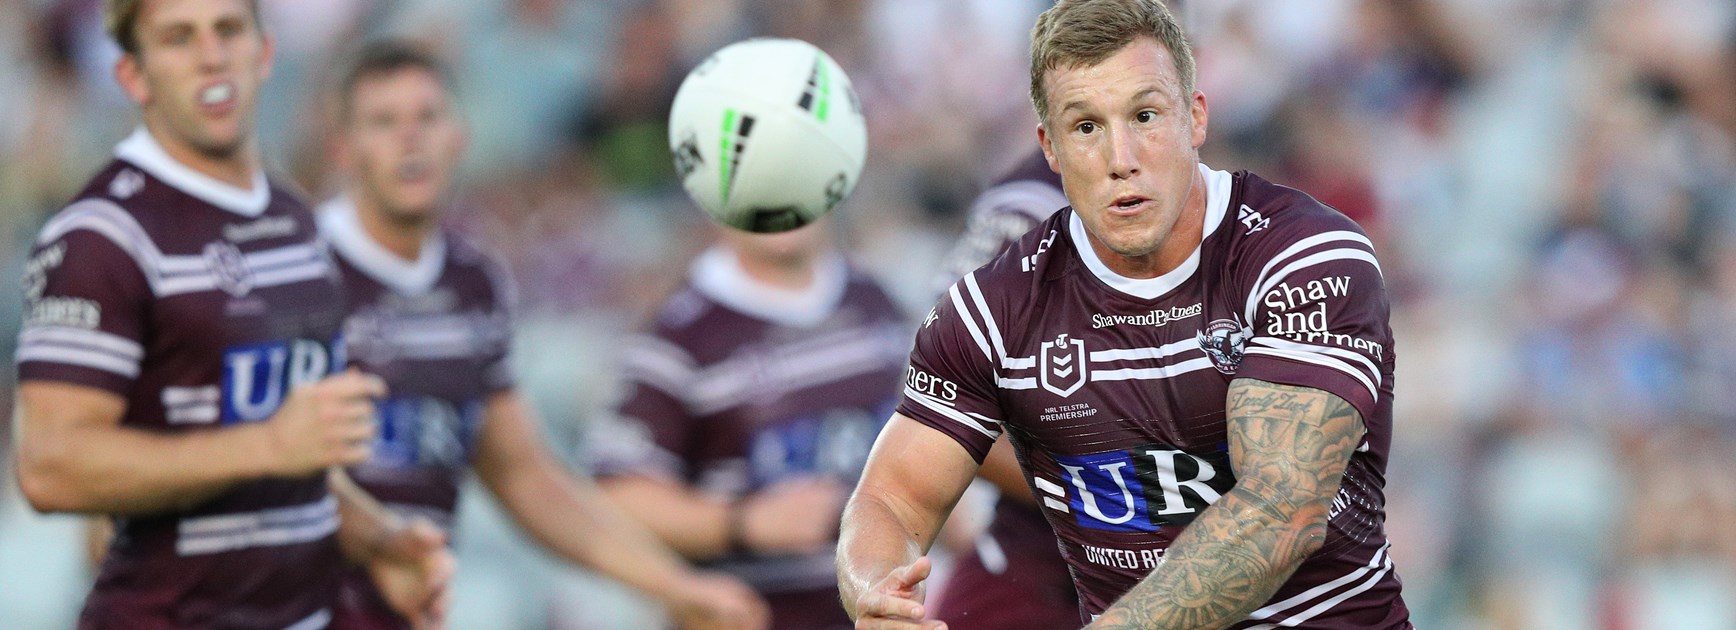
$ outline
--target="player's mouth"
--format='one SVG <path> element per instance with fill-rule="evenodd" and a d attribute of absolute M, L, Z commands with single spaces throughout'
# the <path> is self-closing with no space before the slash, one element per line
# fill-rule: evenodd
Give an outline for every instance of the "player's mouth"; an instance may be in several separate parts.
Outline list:
<path fill-rule="evenodd" d="M 433 169 L 427 160 L 415 159 L 405 161 L 398 166 L 395 173 L 400 183 L 410 184 L 419 183 L 427 180 L 432 174 Z"/>
<path fill-rule="evenodd" d="M 1117 198 L 1110 204 L 1109 210 L 1112 214 L 1128 216 L 1137 214 L 1143 210 L 1149 203 L 1149 199 L 1141 196 L 1133 195 L 1126 195 Z"/>
<path fill-rule="evenodd" d="M 237 90 L 232 81 L 221 81 L 204 86 L 197 94 L 200 107 L 209 113 L 219 115 L 226 114 L 235 107 Z"/>

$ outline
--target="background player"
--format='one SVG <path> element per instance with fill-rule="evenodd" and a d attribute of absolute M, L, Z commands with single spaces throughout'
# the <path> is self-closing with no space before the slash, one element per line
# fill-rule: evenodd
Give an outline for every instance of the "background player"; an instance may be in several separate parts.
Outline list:
<path fill-rule="evenodd" d="M 978 474 L 998 491 L 987 527 L 958 558 L 933 605 L 933 617 L 959 628 L 1021 630 L 1076 628 L 1080 618 L 1076 593 L 1064 560 L 1055 549 L 1053 535 L 1023 477 L 1010 443 L 1003 435 L 987 455 Z M 943 294 L 955 281 L 993 259 L 1012 243 L 1068 204 L 1058 177 L 1040 151 L 1036 151 L 982 193 L 971 203 L 966 230 L 944 261 L 936 293 Z"/>
<path fill-rule="evenodd" d="M 509 364 L 511 294 L 493 260 L 466 239 L 441 227 L 442 210 L 466 139 L 449 91 L 450 76 L 438 59 L 407 42 L 383 41 L 366 46 L 345 74 L 338 95 L 341 163 L 349 175 L 344 195 L 321 206 L 320 228 L 331 244 L 344 277 L 349 315 L 345 328 L 350 360 L 385 379 L 393 394 L 379 403 L 381 428 L 372 459 L 352 469 L 356 481 L 396 511 L 426 515 L 449 529 L 463 476 L 471 468 L 522 528 L 552 552 L 653 595 L 685 627 L 755 628 L 765 625 L 765 607 L 751 591 L 731 578 L 698 574 L 614 508 L 587 478 L 570 473 L 546 448 L 530 407 L 515 390 Z M 352 573 L 345 586 L 336 624 L 342 627 L 398 627 L 404 623 L 381 599 L 367 575 Z"/>
<path fill-rule="evenodd" d="M 143 125 L 115 148 L 115 160 L 41 230 L 25 277 L 27 316 L 17 351 L 20 375 L 19 480 L 25 495 L 38 510 L 112 514 L 120 525 L 79 621 L 82 627 L 323 627 L 329 620 L 343 557 L 368 564 L 393 603 L 419 621 L 437 622 L 452 561 L 438 532 L 424 523 L 393 520 L 337 475 L 329 493 L 327 468 L 366 459 L 374 432 L 369 399 L 386 393 L 379 379 L 353 371 L 327 376 L 342 364 L 336 276 L 316 242 L 315 228 L 305 205 L 264 177 L 253 127 L 258 90 L 271 71 L 272 41 L 260 30 L 257 5 L 240 0 L 114 0 L 104 5 L 109 33 L 123 48 L 114 76 L 142 113 Z"/>
<path fill-rule="evenodd" d="M 765 595 L 772 608 L 773 627 L 788 629 L 848 628 L 851 623 L 838 603 L 832 557 L 846 488 L 858 477 L 880 419 L 893 402 L 904 361 L 899 351 L 909 327 L 886 293 L 832 249 L 826 221 L 790 232 L 765 236 L 725 229 L 717 246 L 696 258 L 685 286 L 664 304 L 651 331 L 630 341 L 623 359 L 629 389 L 610 435 L 602 436 L 595 463 L 605 489 L 632 514 L 687 557 L 743 578 Z"/>
<path fill-rule="evenodd" d="M 1180 28 L 1162 6 L 1149 0 L 1064 0 L 1040 17 L 1032 35 L 1032 99 L 1039 115 L 1038 138 L 1071 203 L 989 265 L 954 285 L 919 334 L 909 369 L 959 392 L 950 398 L 911 390 L 884 432 L 847 512 L 839 560 L 843 597 L 862 627 L 932 627 L 920 602 L 930 563 L 921 554 L 997 435 L 1009 433 L 1071 567 L 1092 627 L 1328 627 L 1409 628 L 1385 538 L 1382 487 L 1391 428 L 1393 359 L 1385 291 L 1372 247 L 1354 223 L 1296 190 L 1199 165 L 1197 151 L 1207 135 L 1207 101 L 1193 86 L 1193 61 Z"/>

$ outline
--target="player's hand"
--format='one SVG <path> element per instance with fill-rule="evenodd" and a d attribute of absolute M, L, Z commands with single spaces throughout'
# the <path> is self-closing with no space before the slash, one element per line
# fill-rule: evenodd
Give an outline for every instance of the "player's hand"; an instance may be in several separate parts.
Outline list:
<path fill-rule="evenodd" d="M 860 630 L 905 630 L 909 629 L 944 630 L 947 626 L 943 622 L 923 619 L 927 612 L 923 603 L 925 596 L 924 582 L 930 574 L 931 561 L 926 556 L 918 558 L 910 564 L 897 568 L 858 596 L 856 603 L 857 618 L 855 629 Z"/>
<path fill-rule="evenodd" d="M 833 478 L 809 477 L 784 481 L 767 487 L 743 499 L 738 509 L 742 510 L 740 530 L 741 544 L 754 551 L 773 554 L 799 554 L 823 551 L 837 536 L 844 503 L 848 496 L 848 489 Z"/>
<path fill-rule="evenodd" d="M 418 630 L 443 628 L 450 601 L 450 584 L 456 569 L 456 559 L 447 547 L 445 534 L 425 518 L 413 517 L 389 533 L 369 562 L 367 568 L 379 591 L 392 608 L 411 622 L 411 627 Z"/>
<path fill-rule="evenodd" d="M 270 440 L 278 472 L 286 476 L 297 476 L 315 473 L 333 466 L 345 466 L 363 463 L 371 457 L 374 439 L 378 429 L 374 400 L 386 396 L 386 386 L 379 377 L 352 369 L 294 389 L 273 416 L 263 424 Z"/>
<path fill-rule="evenodd" d="M 755 592 L 736 579 L 715 573 L 693 572 L 671 589 L 672 596 L 665 602 L 671 617 L 678 627 L 688 630 L 763 630 L 769 626 L 769 612 L 765 603 Z"/>

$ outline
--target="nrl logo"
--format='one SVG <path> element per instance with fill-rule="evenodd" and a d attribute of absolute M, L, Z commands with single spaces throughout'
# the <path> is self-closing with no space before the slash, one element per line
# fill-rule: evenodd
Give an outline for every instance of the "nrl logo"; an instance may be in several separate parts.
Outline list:
<path fill-rule="evenodd" d="M 1040 378 L 1043 388 L 1062 397 L 1069 396 L 1081 388 L 1088 379 L 1088 361 L 1083 339 L 1069 339 L 1067 333 L 1061 333 L 1054 341 L 1043 343 L 1040 350 L 1041 370 Z"/>

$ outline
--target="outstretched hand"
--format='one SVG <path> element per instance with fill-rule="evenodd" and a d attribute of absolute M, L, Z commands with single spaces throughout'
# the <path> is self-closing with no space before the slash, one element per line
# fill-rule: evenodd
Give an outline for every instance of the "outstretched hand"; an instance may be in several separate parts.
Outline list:
<path fill-rule="evenodd" d="M 943 622 L 923 619 L 927 611 L 924 605 L 925 589 L 923 583 L 929 576 L 932 566 L 931 561 L 925 556 L 894 570 L 857 598 L 856 607 L 858 615 L 855 627 L 859 630 L 903 630 L 910 629 L 933 630 L 943 630 L 947 627 Z"/>

